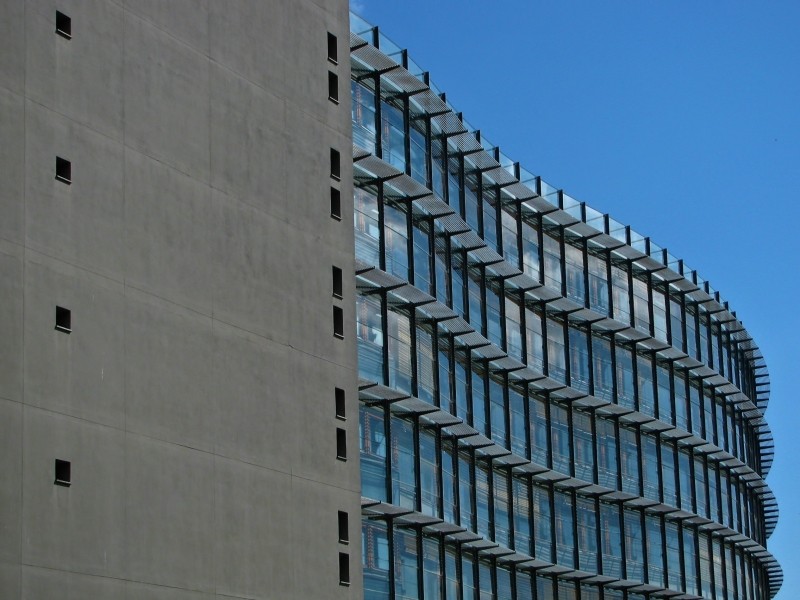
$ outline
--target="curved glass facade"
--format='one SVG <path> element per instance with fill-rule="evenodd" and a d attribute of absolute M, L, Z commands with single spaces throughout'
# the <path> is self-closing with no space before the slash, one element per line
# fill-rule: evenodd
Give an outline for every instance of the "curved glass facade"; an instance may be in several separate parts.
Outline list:
<path fill-rule="evenodd" d="M 360 451 L 362 482 L 362 553 L 366 599 L 534 598 L 639 600 L 674 596 L 737 600 L 762 600 L 777 593 L 783 575 L 765 545 L 777 521 L 777 505 L 764 481 L 772 460 L 771 435 L 764 419 L 768 388 L 766 368 L 756 345 L 719 295 L 682 262 L 649 240 L 525 171 L 469 126 L 404 51 L 356 16 L 351 14 L 352 101 L 357 301 L 356 312 L 360 385 Z"/>

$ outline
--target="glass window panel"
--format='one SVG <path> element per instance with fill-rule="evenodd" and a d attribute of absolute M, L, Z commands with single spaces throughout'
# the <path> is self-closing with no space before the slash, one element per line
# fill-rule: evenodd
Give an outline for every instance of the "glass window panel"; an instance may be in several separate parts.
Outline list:
<path fill-rule="evenodd" d="M 650 332 L 649 300 L 648 297 L 648 286 L 646 282 L 634 277 L 633 280 L 633 291 L 635 326 L 645 332 Z"/>
<path fill-rule="evenodd" d="M 633 409 L 635 397 L 633 366 L 633 355 L 631 349 L 618 343 L 615 348 L 616 356 L 617 396 L 617 403 L 622 406 Z"/>
<path fill-rule="evenodd" d="M 614 308 L 614 319 L 629 325 L 631 321 L 630 314 L 628 272 L 620 266 L 612 265 L 611 269 L 612 279 L 612 292 Z"/>
<path fill-rule="evenodd" d="M 655 408 L 654 387 L 652 364 L 652 360 L 649 356 L 637 355 L 637 386 L 639 410 L 647 415 L 656 416 Z"/>
<path fill-rule="evenodd" d="M 709 546 L 710 541 L 705 533 L 698 533 L 699 577 L 701 584 L 700 592 L 703 597 L 709 600 L 714 600 L 713 589 L 713 579 L 714 575 L 713 568 Z"/>
<path fill-rule="evenodd" d="M 621 533 L 619 509 L 617 505 L 602 502 L 600 503 L 602 558 L 603 570 L 603 574 L 613 577 L 622 578 L 622 566 Z"/>
<path fill-rule="evenodd" d="M 547 233 L 543 236 L 544 262 L 544 284 L 560 292 L 562 288 L 561 269 L 561 254 L 559 236 L 557 231 L 555 234 Z"/>
<path fill-rule="evenodd" d="M 514 205 L 506 205 L 502 207 L 501 213 L 502 241 L 503 255 L 506 261 L 516 267 L 520 267 L 518 241 L 518 208 Z"/>
<path fill-rule="evenodd" d="M 533 590 L 532 577 L 536 576 L 527 571 L 519 569 L 515 571 L 516 587 L 516 600 L 529 600 L 533 598 Z"/>
<path fill-rule="evenodd" d="M 387 201 L 384 205 L 384 226 L 386 271 L 406 281 L 409 279 L 408 242 L 407 215 L 403 207 L 395 205 Z"/>
<path fill-rule="evenodd" d="M 491 540 L 490 527 L 489 496 L 490 492 L 489 485 L 489 475 L 487 466 L 481 461 L 476 461 L 475 468 L 476 513 L 477 517 L 477 534 Z"/>
<path fill-rule="evenodd" d="M 702 516 L 708 517 L 706 486 L 706 473 L 703 461 L 699 458 L 694 458 L 694 465 L 695 492 L 697 508 L 696 512 Z"/>
<path fill-rule="evenodd" d="M 548 425 L 546 400 L 538 396 L 530 395 L 530 425 L 531 447 L 531 458 L 533 462 L 543 466 L 547 466 L 549 457 L 547 429 Z"/>
<path fill-rule="evenodd" d="M 487 336 L 489 340 L 499 347 L 503 347 L 503 329 L 500 311 L 500 302 L 501 304 L 500 292 L 495 281 L 492 285 L 487 278 L 487 283 L 485 292 L 486 296 L 485 308 L 486 310 L 486 322 Z"/>
<path fill-rule="evenodd" d="M 389 311 L 388 316 L 388 330 L 389 380 L 389 385 L 394 388 L 411 394 L 412 369 L 411 342 L 411 326 L 409 317 L 405 314 Z"/>
<path fill-rule="evenodd" d="M 552 577 L 536 573 L 537 599 L 555 599 L 554 590 L 554 581 Z"/>
<path fill-rule="evenodd" d="M 478 187 L 478 182 L 475 173 L 465 173 L 465 179 L 464 197 L 465 209 L 464 218 L 468 225 L 476 232 L 480 231 L 479 224 Z"/>
<path fill-rule="evenodd" d="M 558 404 L 551 403 L 550 408 L 551 435 L 552 445 L 552 468 L 564 474 L 570 474 L 570 437 L 568 415 L 568 409 Z"/>
<path fill-rule="evenodd" d="M 666 443 L 662 443 L 661 447 L 662 469 L 663 501 L 666 505 L 677 506 L 676 480 L 675 465 L 675 451 L 673 445 Z"/>
<path fill-rule="evenodd" d="M 697 583 L 697 571 L 696 562 L 697 558 L 696 541 L 696 536 L 694 530 L 688 527 L 683 527 L 684 566 L 686 585 L 686 589 L 688 593 L 697 595 L 699 591 Z"/>
<path fill-rule="evenodd" d="M 551 506 L 549 494 L 547 488 L 532 484 L 533 502 L 535 535 L 534 537 L 536 558 L 550 562 L 552 557 Z"/>
<path fill-rule="evenodd" d="M 500 600 L 513 598 L 512 593 L 511 575 L 510 571 L 506 568 L 498 565 L 496 572 L 497 588 L 496 597 Z"/>
<path fill-rule="evenodd" d="M 659 466 L 656 441 L 651 435 L 641 435 L 642 447 L 642 453 L 644 482 L 644 496 L 649 499 L 656 501 L 660 501 L 658 474 L 659 476 Z"/>
<path fill-rule="evenodd" d="M 441 140 L 437 138 L 431 139 L 432 161 L 432 190 L 439 199 L 445 199 L 445 187 L 446 183 L 444 146 Z"/>
<path fill-rule="evenodd" d="M 443 519 L 449 523 L 457 523 L 456 512 L 457 508 L 456 504 L 456 500 L 458 493 L 458 482 L 455 476 L 455 471 L 457 456 L 453 446 L 453 442 L 449 440 L 442 440 L 441 464 L 443 511 Z"/>
<path fill-rule="evenodd" d="M 459 498 L 460 516 L 460 523 L 462 527 L 472 530 L 474 526 L 473 521 L 474 510 L 473 509 L 473 491 L 471 467 L 471 460 L 462 454 L 459 454 L 458 471 Z"/>
<path fill-rule="evenodd" d="M 380 407 L 369 407 L 364 404 L 360 404 L 359 411 L 359 429 L 361 472 L 362 496 L 378 500 L 387 500 L 386 489 L 386 474 L 388 469 L 384 420 L 384 410 Z"/>
<path fill-rule="evenodd" d="M 586 333 L 580 329 L 569 327 L 570 376 L 570 386 L 580 391 L 589 393 L 589 372 L 590 364 L 588 352 L 587 337 Z"/>
<path fill-rule="evenodd" d="M 657 383 L 657 396 L 659 419 L 669 423 L 674 423 L 674 415 L 672 403 L 672 399 L 671 386 L 672 382 L 669 370 L 662 365 L 657 365 L 656 369 Z"/>
<path fill-rule="evenodd" d="M 411 173 L 411 177 L 427 187 L 428 183 L 428 157 L 425 130 L 426 128 L 425 121 L 415 120 L 411 122 L 410 133 L 410 156 L 411 162 L 410 167 Z"/>
<path fill-rule="evenodd" d="M 621 426 L 619 429 L 620 441 L 620 453 L 622 480 L 622 490 L 639 496 L 639 481 L 640 483 L 638 444 L 636 432 Z"/>
<path fill-rule="evenodd" d="M 689 396 L 691 411 L 691 429 L 694 434 L 703 438 L 703 431 L 704 419 L 701 402 L 701 393 L 699 388 L 695 382 L 691 382 L 689 388 Z"/>
<path fill-rule="evenodd" d="M 515 549 L 519 552 L 531 555 L 532 551 L 530 544 L 531 539 L 530 516 L 530 506 L 528 494 L 528 484 L 525 480 L 514 477 L 512 479 L 513 492 L 512 496 L 514 515 L 514 527 Z"/>
<path fill-rule="evenodd" d="M 592 415 L 588 413 L 576 410 L 573 410 L 573 429 L 575 477 L 585 480 L 590 482 L 594 480 L 594 458 L 592 432 Z"/>
<path fill-rule="evenodd" d="M 493 585 L 491 564 L 484 561 L 480 561 L 479 566 L 479 574 L 480 600 L 495 600 L 494 588 Z"/>
<path fill-rule="evenodd" d="M 466 278 L 466 269 L 463 254 L 457 253 L 452 255 L 452 269 L 450 273 L 452 282 L 452 308 L 461 316 L 466 318 Z"/>
<path fill-rule="evenodd" d="M 673 388 L 675 404 L 675 425 L 689 431 L 687 401 L 688 403 L 685 375 L 681 372 L 675 370 L 674 377 L 674 388 Z"/>
<path fill-rule="evenodd" d="M 554 506 L 556 534 L 557 561 L 559 565 L 570 566 L 574 566 L 573 510 L 573 503 L 571 493 L 554 490 Z"/>
<path fill-rule="evenodd" d="M 405 132 L 403 111 L 397 107 L 392 105 L 385 101 L 381 101 L 381 147 L 382 151 L 381 158 L 396 168 L 404 172 L 406 171 L 405 152 Z"/>
<path fill-rule="evenodd" d="M 521 319 L 521 307 L 516 298 L 506 296 L 505 305 L 506 349 L 509 355 L 521 361 L 524 359 L 523 350 Z"/>
<path fill-rule="evenodd" d="M 441 583 L 442 571 L 439 558 L 439 542 L 435 539 L 423 537 L 423 584 L 424 596 L 426 600 L 436 600 L 441 598 Z"/>
<path fill-rule="evenodd" d="M 504 389 L 504 385 L 493 377 L 489 377 L 489 395 L 491 434 L 491 439 L 496 443 L 504 447 L 508 447 L 508 442 L 506 428 L 506 416 L 507 412 L 505 406 Z"/>
<path fill-rule="evenodd" d="M 564 247 L 565 256 L 566 292 L 568 297 L 580 305 L 584 305 L 585 299 L 583 253 L 582 249 L 566 243 Z"/>
<path fill-rule="evenodd" d="M 673 299 L 670 299 L 670 314 L 671 342 L 672 346 L 679 349 L 683 349 L 684 344 L 683 325 L 682 311 L 681 304 L 677 301 Z"/>
<path fill-rule="evenodd" d="M 665 580 L 663 566 L 662 534 L 660 519 L 655 515 L 646 515 L 647 546 L 648 556 L 648 571 L 649 583 L 658 586 L 665 586 Z"/>
<path fill-rule="evenodd" d="M 473 328 L 480 333 L 486 334 L 483 323 L 482 305 L 483 305 L 481 289 L 481 271 L 475 267 L 468 270 L 467 289 L 467 293 L 469 316 L 469 321 Z"/>
<path fill-rule="evenodd" d="M 508 480 L 506 475 L 502 471 L 494 470 L 493 475 L 494 525 L 494 540 L 498 543 L 504 546 L 510 546 L 509 525 L 509 516 L 510 518 L 508 491 Z"/>
<path fill-rule="evenodd" d="M 497 218 L 498 204 L 496 188 L 489 183 L 486 179 L 484 179 L 482 193 L 483 225 L 482 237 L 490 248 L 494 250 L 499 250 L 498 246 L 497 229 Z"/>
<path fill-rule="evenodd" d="M 354 216 L 355 248 L 356 258 L 374 266 L 380 266 L 380 253 L 381 233 L 379 223 L 379 217 L 378 198 L 371 190 L 354 187 L 353 191 L 354 197 Z"/>
<path fill-rule="evenodd" d="M 527 434 L 526 430 L 525 397 L 514 387 L 508 387 L 509 409 L 510 433 L 510 448 L 513 453 L 521 457 L 527 457 Z"/>
<path fill-rule="evenodd" d="M 597 515 L 595 509 L 595 502 L 590 498 L 577 497 L 577 526 L 578 532 L 579 564 L 579 568 L 591 572 L 597 572 Z"/>
<path fill-rule="evenodd" d="M 522 266 L 524 273 L 536 281 L 540 281 L 540 263 L 538 237 L 538 232 L 535 225 L 530 222 L 526 219 L 523 219 L 520 224 L 522 233 L 522 258 L 523 264 Z"/>
<path fill-rule="evenodd" d="M 656 338 L 664 342 L 668 342 L 667 329 L 666 306 L 666 300 L 664 292 L 653 288 L 652 293 L 653 302 L 652 306 L 653 310 L 653 316 L 654 334 Z"/>
<path fill-rule="evenodd" d="M 679 475 L 680 491 L 680 507 L 686 511 L 693 512 L 691 483 L 690 458 L 686 451 L 678 451 L 679 466 L 678 471 Z"/>
<path fill-rule="evenodd" d="M 454 373 L 455 387 L 456 416 L 466 421 L 468 420 L 469 409 L 468 378 L 468 368 L 464 351 L 456 351 L 456 360 Z"/>
<path fill-rule="evenodd" d="M 436 439 L 434 434 L 426 429 L 421 429 L 419 436 L 421 512 L 433 516 L 438 516 L 439 496 L 439 468 L 437 460 Z"/>
<path fill-rule="evenodd" d="M 577 600 L 577 589 L 575 583 L 571 581 L 558 580 L 558 600 Z"/>
<path fill-rule="evenodd" d="M 696 334 L 697 324 L 697 317 L 695 312 L 687 307 L 685 314 L 685 320 L 686 342 L 687 347 L 686 352 L 694 358 L 697 358 Z"/>
<path fill-rule="evenodd" d="M 434 403 L 435 392 L 434 377 L 433 338 L 428 326 L 422 327 L 418 326 L 416 331 L 417 345 L 417 397 L 432 404 Z"/>
<path fill-rule="evenodd" d="M 418 600 L 419 594 L 418 572 L 419 568 L 418 562 L 417 535 L 415 531 L 407 529 L 394 529 L 394 560 L 395 594 L 395 600 Z"/>
<path fill-rule="evenodd" d="M 431 261 L 430 242 L 430 227 L 428 221 L 418 221 L 413 223 L 412 233 L 413 231 L 414 273 L 414 286 L 427 293 L 432 293 L 431 278 L 431 270 L 430 265 Z"/>
<path fill-rule="evenodd" d="M 383 331 L 381 307 L 381 300 L 379 296 L 367 296 L 357 295 L 356 300 L 356 322 L 358 345 L 359 375 L 365 379 L 382 383 L 384 378 L 383 371 Z"/>
<path fill-rule="evenodd" d="M 376 106 L 375 95 L 373 91 L 355 81 L 351 81 L 353 140 L 355 144 L 371 153 L 375 153 L 376 133 Z"/>
<path fill-rule="evenodd" d="M 482 434 L 487 436 L 486 417 L 486 407 L 485 374 L 485 370 L 479 363 L 475 362 L 472 366 L 472 384 L 471 388 L 472 406 L 472 426 Z"/>
<path fill-rule="evenodd" d="M 437 352 L 438 360 L 438 380 L 437 378 L 438 388 L 439 405 L 447 411 L 455 414 L 455 408 L 451 403 L 452 401 L 450 379 L 450 375 L 452 371 L 452 365 L 450 353 L 450 346 L 448 338 L 442 336 L 438 338 L 438 348 Z"/>
<path fill-rule="evenodd" d="M 593 395 L 604 400 L 611 400 L 613 396 L 613 368 L 610 341 L 594 333 L 592 334 L 592 353 L 594 384 Z"/>
<path fill-rule="evenodd" d="M 447 600 L 461 600 L 460 592 L 461 590 L 461 584 L 457 570 L 457 555 L 454 548 L 446 546 L 445 553 L 445 591 Z"/>
<path fill-rule="evenodd" d="M 392 417 L 391 422 L 392 446 L 392 478 L 393 496 L 392 503 L 416 511 L 417 490 L 415 476 L 415 470 L 416 447 L 414 441 L 414 428 L 412 424 L 404 420 Z"/>
<path fill-rule="evenodd" d="M 614 422 L 597 417 L 596 422 L 597 452 L 598 468 L 598 482 L 599 484 L 612 489 L 617 489 L 617 476 L 618 472 L 617 463 L 617 438 Z"/>
<path fill-rule="evenodd" d="M 590 308 L 602 314 L 607 315 L 609 310 L 607 271 L 607 265 L 605 259 L 590 253 L 587 257 L 587 262 L 589 281 L 589 287 L 588 292 Z"/>
<path fill-rule="evenodd" d="M 678 529 L 678 525 L 671 522 L 667 522 L 665 528 L 666 537 L 667 561 L 668 581 L 669 587 L 678 590 L 682 589 L 681 577 L 680 554 L 680 542 Z"/>
<path fill-rule="evenodd" d="M 627 578 L 642 581 L 644 580 L 643 539 L 641 521 L 641 515 L 638 511 L 624 510 L 626 565 Z"/>
<path fill-rule="evenodd" d="M 390 580 L 389 572 L 390 558 L 387 528 L 385 522 L 363 520 L 362 525 L 362 559 L 364 590 L 364 600 L 388 600 L 390 596 Z"/>
<path fill-rule="evenodd" d="M 544 372 L 544 339 L 542 329 L 542 316 L 540 312 L 525 308 L 526 334 L 526 353 L 528 366 L 537 371 Z"/>
<path fill-rule="evenodd" d="M 552 378 L 566 384 L 564 326 L 563 322 L 547 317 L 546 321 L 547 325 L 548 374 Z"/>
<path fill-rule="evenodd" d="M 462 579 L 461 577 L 463 594 L 462 598 L 465 600 L 474 600 L 476 596 L 475 580 L 476 576 L 475 561 L 473 557 L 468 553 L 462 553 Z"/>

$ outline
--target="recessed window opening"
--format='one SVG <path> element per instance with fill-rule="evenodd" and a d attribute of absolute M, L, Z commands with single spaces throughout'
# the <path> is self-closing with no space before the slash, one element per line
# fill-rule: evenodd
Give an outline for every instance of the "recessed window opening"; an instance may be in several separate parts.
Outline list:
<path fill-rule="evenodd" d="M 347 512 L 343 511 L 338 511 L 338 538 L 340 543 L 347 544 L 349 543 L 349 516 Z"/>
<path fill-rule="evenodd" d="M 335 306 L 333 309 L 333 320 L 334 334 L 337 338 L 344 339 L 344 334 L 343 308 Z"/>
<path fill-rule="evenodd" d="M 337 428 L 336 431 L 337 457 L 338 460 L 347 461 L 347 449 L 346 430 L 342 428 Z"/>
<path fill-rule="evenodd" d="M 350 586 L 350 578 L 349 555 L 346 553 L 339 553 L 339 581 L 340 585 Z"/>
<path fill-rule="evenodd" d="M 345 395 L 345 391 L 340 388 L 335 388 L 335 414 L 336 418 L 342 420 L 346 420 Z"/>
<path fill-rule="evenodd" d="M 55 459 L 55 480 L 53 484 L 68 487 L 71 485 L 71 465 L 70 461 Z"/>
<path fill-rule="evenodd" d="M 330 190 L 331 217 L 337 220 L 341 220 L 341 204 L 340 191 L 332 186 Z"/>
<path fill-rule="evenodd" d="M 329 71 L 328 76 L 329 100 L 337 104 L 339 103 L 339 90 L 338 77 L 334 72 Z"/>
<path fill-rule="evenodd" d="M 65 14 L 59 11 L 56 11 L 56 33 L 67 39 L 71 39 L 71 18 Z"/>
<path fill-rule="evenodd" d="M 70 310 L 60 306 L 56 306 L 56 322 L 55 329 L 67 333 L 71 333 L 71 312 Z"/>
<path fill-rule="evenodd" d="M 337 36 L 329 32 L 327 34 L 327 44 L 328 60 L 334 64 L 338 64 L 338 55 Z"/>
<path fill-rule="evenodd" d="M 62 182 L 67 184 L 71 184 L 71 162 L 61 157 L 56 157 L 56 179 Z"/>
<path fill-rule="evenodd" d="M 340 154 L 338 150 L 331 148 L 330 153 L 330 177 L 336 180 L 340 180 L 341 172 L 341 165 Z"/>
<path fill-rule="evenodd" d="M 332 265 L 332 283 L 333 295 L 337 298 L 343 298 L 343 280 L 342 269 Z"/>

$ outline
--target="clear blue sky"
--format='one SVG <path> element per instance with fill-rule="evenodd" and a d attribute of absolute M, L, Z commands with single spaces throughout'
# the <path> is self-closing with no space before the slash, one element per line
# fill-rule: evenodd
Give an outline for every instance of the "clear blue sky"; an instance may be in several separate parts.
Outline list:
<path fill-rule="evenodd" d="M 768 481 L 778 498 L 781 511 L 779 526 L 767 545 L 783 565 L 785 581 L 777 600 L 800 598 L 800 508 L 797 503 L 800 481 L 792 466 L 800 455 L 800 425 L 791 382 L 798 373 L 800 273 L 796 244 L 800 215 L 800 3 L 796 0 L 750 1 L 726 0 L 617 1 L 461 0 L 351 0 L 351 7 L 410 53 L 466 119 L 511 158 L 557 187 L 648 236 L 700 272 L 727 299 L 763 351 L 770 371 L 772 395 L 767 416 L 776 439 L 777 457 Z"/>

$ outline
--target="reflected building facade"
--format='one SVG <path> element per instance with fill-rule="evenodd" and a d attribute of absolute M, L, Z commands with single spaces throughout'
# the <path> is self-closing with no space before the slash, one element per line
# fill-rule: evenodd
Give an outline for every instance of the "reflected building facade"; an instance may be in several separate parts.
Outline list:
<path fill-rule="evenodd" d="M 366 599 L 523 598 L 574 600 L 638 600 L 673 597 L 719 600 L 762 600 L 775 596 L 782 580 L 780 567 L 765 546 L 777 522 L 777 502 L 764 481 L 772 462 L 772 439 L 764 417 L 768 393 L 767 370 L 758 348 L 719 293 L 665 249 L 526 171 L 466 123 L 409 55 L 372 26 L 351 13 L 351 47 L 356 307 L 360 400 L 359 432 L 362 485 L 362 561 Z"/>

